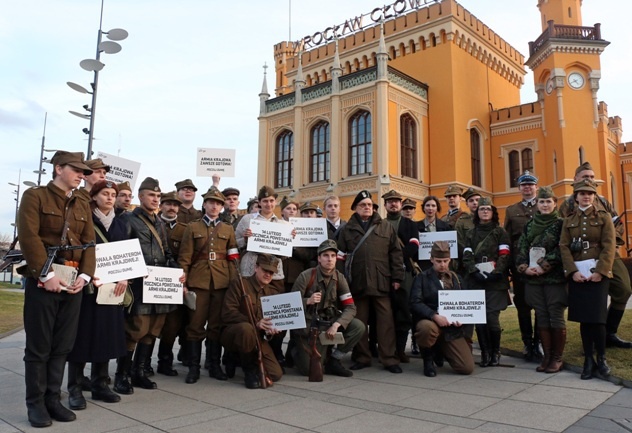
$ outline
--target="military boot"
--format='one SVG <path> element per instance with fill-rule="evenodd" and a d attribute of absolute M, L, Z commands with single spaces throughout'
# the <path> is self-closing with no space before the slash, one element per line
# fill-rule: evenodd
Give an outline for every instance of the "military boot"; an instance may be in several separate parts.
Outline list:
<path fill-rule="evenodd" d="M 210 362 L 208 371 L 210 377 L 223 381 L 228 379 L 228 376 L 224 372 L 221 367 L 220 363 L 222 347 L 220 343 L 216 341 L 209 341 L 209 358 Z"/>
<path fill-rule="evenodd" d="M 85 363 L 74 362 L 68 361 L 68 381 L 67 386 L 69 397 L 68 401 L 70 409 L 75 410 L 82 410 L 86 408 L 86 401 L 83 395 L 82 390 L 81 380 L 84 376 Z"/>
<path fill-rule="evenodd" d="M 76 420 L 76 415 L 70 410 L 65 407 L 61 404 L 61 388 L 66 362 L 66 355 L 61 356 L 51 356 L 47 363 L 47 381 L 46 392 L 44 396 L 44 403 L 51 418 L 60 422 L 70 422 Z"/>
<path fill-rule="evenodd" d="M 606 346 L 609 347 L 625 348 L 626 349 L 632 348 L 632 342 L 621 339 L 617 334 L 619 325 L 622 319 L 623 313 L 624 315 L 624 310 L 617 310 L 611 307 L 608 310 L 606 321 Z"/>
<path fill-rule="evenodd" d="M 173 348 L 171 344 L 165 342 L 161 339 L 159 344 L 158 355 L 158 363 L 157 372 L 164 375 L 169 376 L 177 376 L 178 372 L 173 368 Z"/>
<path fill-rule="evenodd" d="M 488 329 L 486 325 L 476 325 L 475 329 L 481 353 L 481 360 L 479 364 L 482 367 L 488 367 L 490 363 L 491 351 Z"/>
<path fill-rule="evenodd" d="M 423 348 L 421 351 L 423 362 L 423 372 L 426 377 L 436 377 L 437 373 L 434 364 L 434 359 L 433 361 L 434 355 L 432 348 Z"/>
<path fill-rule="evenodd" d="M 329 356 L 325 364 L 324 373 L 331 375 L 335 375 L 341 377 L 353 377 L 353 372 L 349 370 L 344 367 L 339 359 L 332 357 L 334 356 Z"/>
<path fill-rule="evenodd" d="M 108 362 L 102 362 L 98 363 L 92 363 L 91 378 L 91 394 L 93 400 L 99 400 L 108 403 L 115 403 L 121 400 L 120 396 L 112 391 L 107 384 L 108 370 Z"/>
<path fill-rule="evenodd" d="M 544 353 L 541 364 L 536 368 L 536 372 L 545 372 L 549 366 L 551 360 L 552 354 L 552 337 L 551 328 L 538 328 L 540 338 L 542 346 Z"/>
<path fill-rule="evenodd" d="M 148 378 L 145 367 L 151 356 L 152 345 L 148 344 L 138 343 L 135 351 L 132 369 L 132 385 L 146 389 L 157 389 L 157 384 Z"/>
<path fill-rule="evenodd" d="M 25 362 L 26 401 L 27 410 L 29 423 L 34 427 L 38 428 L 47 427 L 52 424 L 52 420 L 48 412 L 44 403 L 44 395 L 46 390 L 47 372 L 47 365 L 42 362 Z"/>
<path fill-rule="evenodd" d="M 564 351 L 566 340 L 566 328 L 551 328 L 552 341 L 552 345 L 551 358 L 548 366 L 545 371 L 547 373 L 554 373 L 558 372 L 562 369 L 563 365 L 562 356 Z"/>
<path fill-rule="evenodd" d="M 489 332 L 490 337 L 491 355 L 490 359 L 489 366 L 499 366 L 500 364 L 501 353 L 500 350 L 501 330 L 495 329 L 497 330 L 490 329 Z"/>
<path fill-rule="evenodd" d="M 133 355 L 134 351 L 128 351 L 126 356 L 119 357 L 117 360 L 117 369 L 115 375 L 114 387 L 113 388 L 116 393 L 120 394 L 129 395 L 134 393 L 133 387 L 130 381 L 130 373 L 132 362 Z"/>
<path fill-rule="evenodd" d="M 255 355 L 251 354 L 242 354 L 241 359 L 242 368 L 244 373 L 244 381 L 246 388 L 251 389 L 256 389 L 261 388 L 261 384 L 257 368 L 255 359 Z"/>
<path fill-rule="evenodd" d="M 191 384 L 195 383 L 199 380 L 200 376 L 200 368 L 202 344 L 202 341 L 191 341 L 187 340 L 185 343 L 186 347 L 186 351 L 189 356 L 188 362 L 189 366 L 189 370 L 185 379 L 185 383 Z"/>

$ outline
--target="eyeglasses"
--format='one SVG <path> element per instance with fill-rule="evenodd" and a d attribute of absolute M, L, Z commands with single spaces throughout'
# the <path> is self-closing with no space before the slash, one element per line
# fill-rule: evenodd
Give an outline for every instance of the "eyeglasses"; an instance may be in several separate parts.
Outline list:
<path fill-rule="evenodd" d="M 179 189 L 181 190 L 193 192 L 195 192 L 194 188 L 190 187 L 183 187 Z"/>
<path fill-rule="evenodd" d="M 492 209 L 490 208 L 479 208 L 478 210 L 481 212 L 492 212 Z"/>
<path fill-rule="evenodd" d="M 360 203 L 355 206 L 359 207 L 371 207 L 374 205 L 371 203 Z"/>

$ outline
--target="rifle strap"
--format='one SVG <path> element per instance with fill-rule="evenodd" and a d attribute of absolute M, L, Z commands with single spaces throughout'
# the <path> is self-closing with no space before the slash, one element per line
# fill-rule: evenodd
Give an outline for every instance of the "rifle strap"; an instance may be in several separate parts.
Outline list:
<path fill-rule="evenodd" d="M 144 223 L 149 229 L 153 235 L 157 240 L 160 248 L 164 256 L 165 253 L 161 238 L 154 226 L 148 219 L 148 218 L 143 215 L 139 212 L 138 216 Z"/>
<path fill-rule="evenodd" d="M 76 196 L 73 195 L 70 199 L 65 213 L 65 220 L 63 229 L 61 239 L 60 245 L 64 245 L 66 244 L 67 236 L 70 226 L 69 217 L 76 200 Z"/>

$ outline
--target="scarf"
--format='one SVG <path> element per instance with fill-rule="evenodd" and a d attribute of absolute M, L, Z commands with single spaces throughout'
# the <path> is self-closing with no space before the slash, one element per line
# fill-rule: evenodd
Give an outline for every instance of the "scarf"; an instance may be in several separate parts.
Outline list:
<path fill-rule="evenodd" d="M 103 225 L 107 232 L 109 229 L 112 223 L 116 213 L 112 210 L 110 211 L 108 215 L 106 215 L 97 208 L 93 209 L 93 213 L 97 218 Z"/>
<path fill-rule="evenodd" d="M 556 208 L 554 211 L 549 214 L 545 215 L 538 212 L 533 217 L 528 236 L 530 242 L 542 233 L 543 233 L 546 228 L 552 224 L 558 219 L 559 215 Z"/>
<path fill-rule="evenodd" d="M 169 218 L 165 215 L 161 213 L 160 216 L 162 220 L 169 223 L 177 220 L 177 216 L 172 218 Z"/>

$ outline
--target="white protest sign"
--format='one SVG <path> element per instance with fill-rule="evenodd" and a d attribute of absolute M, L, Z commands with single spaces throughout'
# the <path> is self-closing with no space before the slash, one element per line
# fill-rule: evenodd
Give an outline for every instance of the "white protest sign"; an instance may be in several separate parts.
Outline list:
<path fill-rule="evenodd" d="M 95 248 L 96 263 L 95 276 L 102 284 L 127 280 L 147 275 L 147 268 L 138 239 L 131 239 L 127 240 L 97 244 Z"/>
<path fill-rule="evenodd" d="M 262 297 L 261 302 L 263 317 L 272 319 L 274 328 L 278 330 L 305 329 L 306 325 L 301 294 L 300 292 L 291 292 L 289 293 Z"/>
<path fill-rule="evenodd" d="M 293 217 L 288 220 L 294 227 L 296 231 L 296 235 L 292 243 L 293 247 L 317 247 L 324 241 L 328 239 L 327 224 L 327 220 L 324 218 L 295 218 Z"/>
<path fill-rule="evenodd" d="M 197 176 L 212 176 L 215 174 L 221 175 L 223 177 L 235 177 L 235 149 L 197 148 Z"/>
<path fill-rule="evenodd" d="M 110 171 L 106 175 L 106 179 L 117 183 L 121 183 L 126 181 L 130 182 L 131 190 L 135 192 L 135 186 L 139 173 L 141 164 L 137 162 L 102 152 L 98 152 L 97 157 L 102 159 L 105 164 L 110 166 Z"/>
<path fill-rule="evenodd" d="M 183 273 L 182 269 L 176 268 L 147 266 L 148 275 L 143 281 L 143 297 L 142 302 L 152 304 L 183 304 L 183 285 L 178 281 Z"/>
<path fill-rule="evenodd" d="M 440 290 L 438 299 L 439 303 L 438 310 L 438 314 L 446 317 L 450 323 L 459 321 L 462 324 L 486 324 L 486 315 L 485 290 Z"/>
<path fill-rule="evenodd" d="M 435 241 L 447 241 L 450 246 L 450 258 L 458 258 L 457 231 L 443 231 L 441 232 L 427 232 L 419 233 L 419 239 L 420 243 L 418 260 L 430 260 L 430 252 L 432 245 Z"/>
<path fill-rule="evenodd" d="M 292 236 L 293 226 L 290 224 L 276 223 L 266 221 L 254 220 L 250 220 L 250 228 L 252 232 L 252 236 L 248 240 L 247 251 L 272 254 L 289 257 L 292 256 Z"/>

